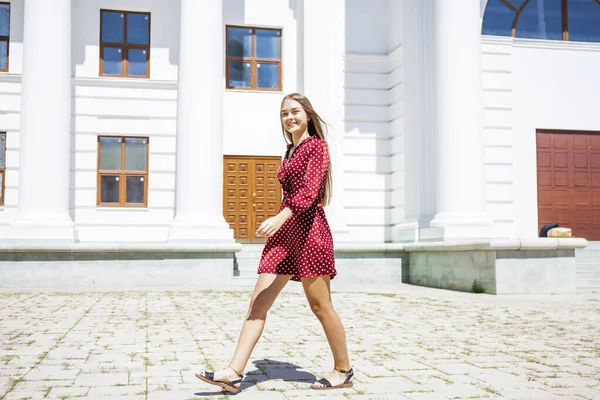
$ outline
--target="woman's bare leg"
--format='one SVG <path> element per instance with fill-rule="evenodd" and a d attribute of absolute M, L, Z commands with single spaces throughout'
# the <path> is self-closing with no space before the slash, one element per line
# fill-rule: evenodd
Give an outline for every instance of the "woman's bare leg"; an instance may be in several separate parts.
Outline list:
<path fill-rule="evenodd" d="M 233 369 L 242 375 L 250 356 L 264 329 L 267 313 L 281 291 L 291 278 L 291 275 L 285 275 L 265 274 L 259 274 L 251 299 L 247 315 L 239 336 L 237 346 L 232 359 L 228 367 L 220 371 L 215 372 L 214 380 L 228 382 L 239 379 Z"/>
<path fill-rule="evenodd" d="M 343 382 L 346 378 L 346 375 L 336 372 L 336 370 L 350 370 L 350 365 L 347 348 L 344 326 L 333 306 L 330 294 L 330 277 L 326 275 L 313 278 L 303 278 L 302 282 L 305 293 L 311 309 L 322 325 L 334 358 L 334 371 L 324 378 L 329 380 L 333 386 Z"/>

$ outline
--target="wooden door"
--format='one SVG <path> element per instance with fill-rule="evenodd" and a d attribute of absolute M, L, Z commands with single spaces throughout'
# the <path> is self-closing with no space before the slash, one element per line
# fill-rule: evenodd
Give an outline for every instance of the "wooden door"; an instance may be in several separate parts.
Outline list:
<path fill-rule="evenodd" d="M 542 131 L 537 131 L 538 220 L 538 230 L 546 223 L 557 223 L 561 226 L 571 228 L 574 236 L 581 237 L 591 240 L 600 240 L 600 133 Z"/>
<path fill-rule="evenodd" d="M 277 171 L 281 162 L 281 157 L 224 156 L 224 217 L 234 231 L 234 236 L 238 242 L 253 243 L 264 242 L 264 238 L 258 238 L 254 235 L 256 230 L 264 220 L 277 214 L 281 203 L 281 188 L 277 178 Z"/>

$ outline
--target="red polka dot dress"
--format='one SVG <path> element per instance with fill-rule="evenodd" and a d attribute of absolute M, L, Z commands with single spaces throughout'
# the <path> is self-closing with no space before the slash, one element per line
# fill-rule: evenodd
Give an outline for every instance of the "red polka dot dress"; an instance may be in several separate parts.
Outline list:
<path fill-rule="evenodd" d="M 292 275 L 292 280 L 297 281 L 304 277 L 311 277 L 329 275 L 332 280 L 336 274 L 332 235 L 320 200 L 325 190 L 329 165 L 329 155 L 326 141 L 309 136 L 299 143 L 292 155 L 288 158 L 292 145 L 288 145 L 286 154 L 277 174 L 283 189 L 283 198 L 280 211 L 287 207 L 294 213 L 274 235 L 267 239 L 258 268 L 258 273 L 269 273 L 283 275 Z"/>

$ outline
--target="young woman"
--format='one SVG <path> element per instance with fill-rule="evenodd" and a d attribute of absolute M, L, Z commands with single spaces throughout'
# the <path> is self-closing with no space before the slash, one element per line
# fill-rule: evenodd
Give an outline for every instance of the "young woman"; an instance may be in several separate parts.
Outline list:
<path fill-rule="evenodd" d="M 310 307 L 322 325 L 334 358 L 334 370 L 324 378 L 314 383 L 311 388 L 319 390 L 351 387 L 354 374 L 349 362 L 344 327 L 333 306 L 330 295 L 330 281 L 336 274 L 332 236 L 324 211 L 323 206 L 328 204 L 331 194 L 331 168 L 328 147 L 325 140 L 325 124 L 306 97 L 296 92 L 284 97 L 281 104 L 280 115 L 282 130 L 288 144 L 284 159 L 278 171 L 278 177 L 283 189 L 283 200 L 278 214 L 264 221 L 256 231 L 257 235 L 267 237 L 258 269 L 259 276 L 250 303 L 249 310 L 243 325 L 234 354 L 229 366 L 218 372 L 205 371 L 194 375 L 201 380 L 221 387 L 228 392 L 237 393 L 243 378 L 242 374 L 252 352 L 262 333 L 268 311 L 285 285 L 291 280 L 301 282 Z"/>

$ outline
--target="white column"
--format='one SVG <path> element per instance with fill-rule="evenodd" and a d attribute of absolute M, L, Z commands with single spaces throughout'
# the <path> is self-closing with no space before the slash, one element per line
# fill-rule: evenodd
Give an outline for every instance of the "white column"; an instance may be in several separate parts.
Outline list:
<path fill-rule="evenodd" d="M 75 241 L 74 225 L 69 212 L 71 108 L 71 0 L 26 0 L 24 8 L 23 65 L 20 128 L 18 199 L 17 213 L 9 231 L 9 237 L 13 239 Z"/>
<path fill-rule="evenodd" d="M 480 19 L 480 2 L 476 0 L 450 1 L 445 0 L 433 0 L 434 55 L 435 97 L 437 156 L 437 214 L 431 222 L 431 226 L 443 228 L 443 238 L 472 238 L 485 236 L 487 231 L 484 227 L 489 227 L 492 221 L 485 217 L 483 139 L 483 117 Z"/>
<path fill-rule="evenodd" d="M 222 194 L 223 190 L 223 107 L 224 78 L 223 5 L 222 0 L 199 1 L 195 0 L 181 0 L 179 77 L 178 84 L 176 175 L 176 215 L 169 233 L 169 241 L 183 241 L 198 240 L 211 242 L 216 241 L 233 241 L 233 233 L 223 216 Z"/>
<path fill-rule="evenodd" d="M 332 165 L 333 195 L 332 202 L 326 209 L 327 217 L 335 240 L 344 240 L 344 236 L 348 231 L 343 213 L 343 144 L 345 131 L 344 122 L 344 65 L 345 43 L 345 0 L 303 0 L 303 15 L 304 95 L 308 97 L 318 113 L 329 124 L 329 135 L 327 139 L 329 147 Z"/>

